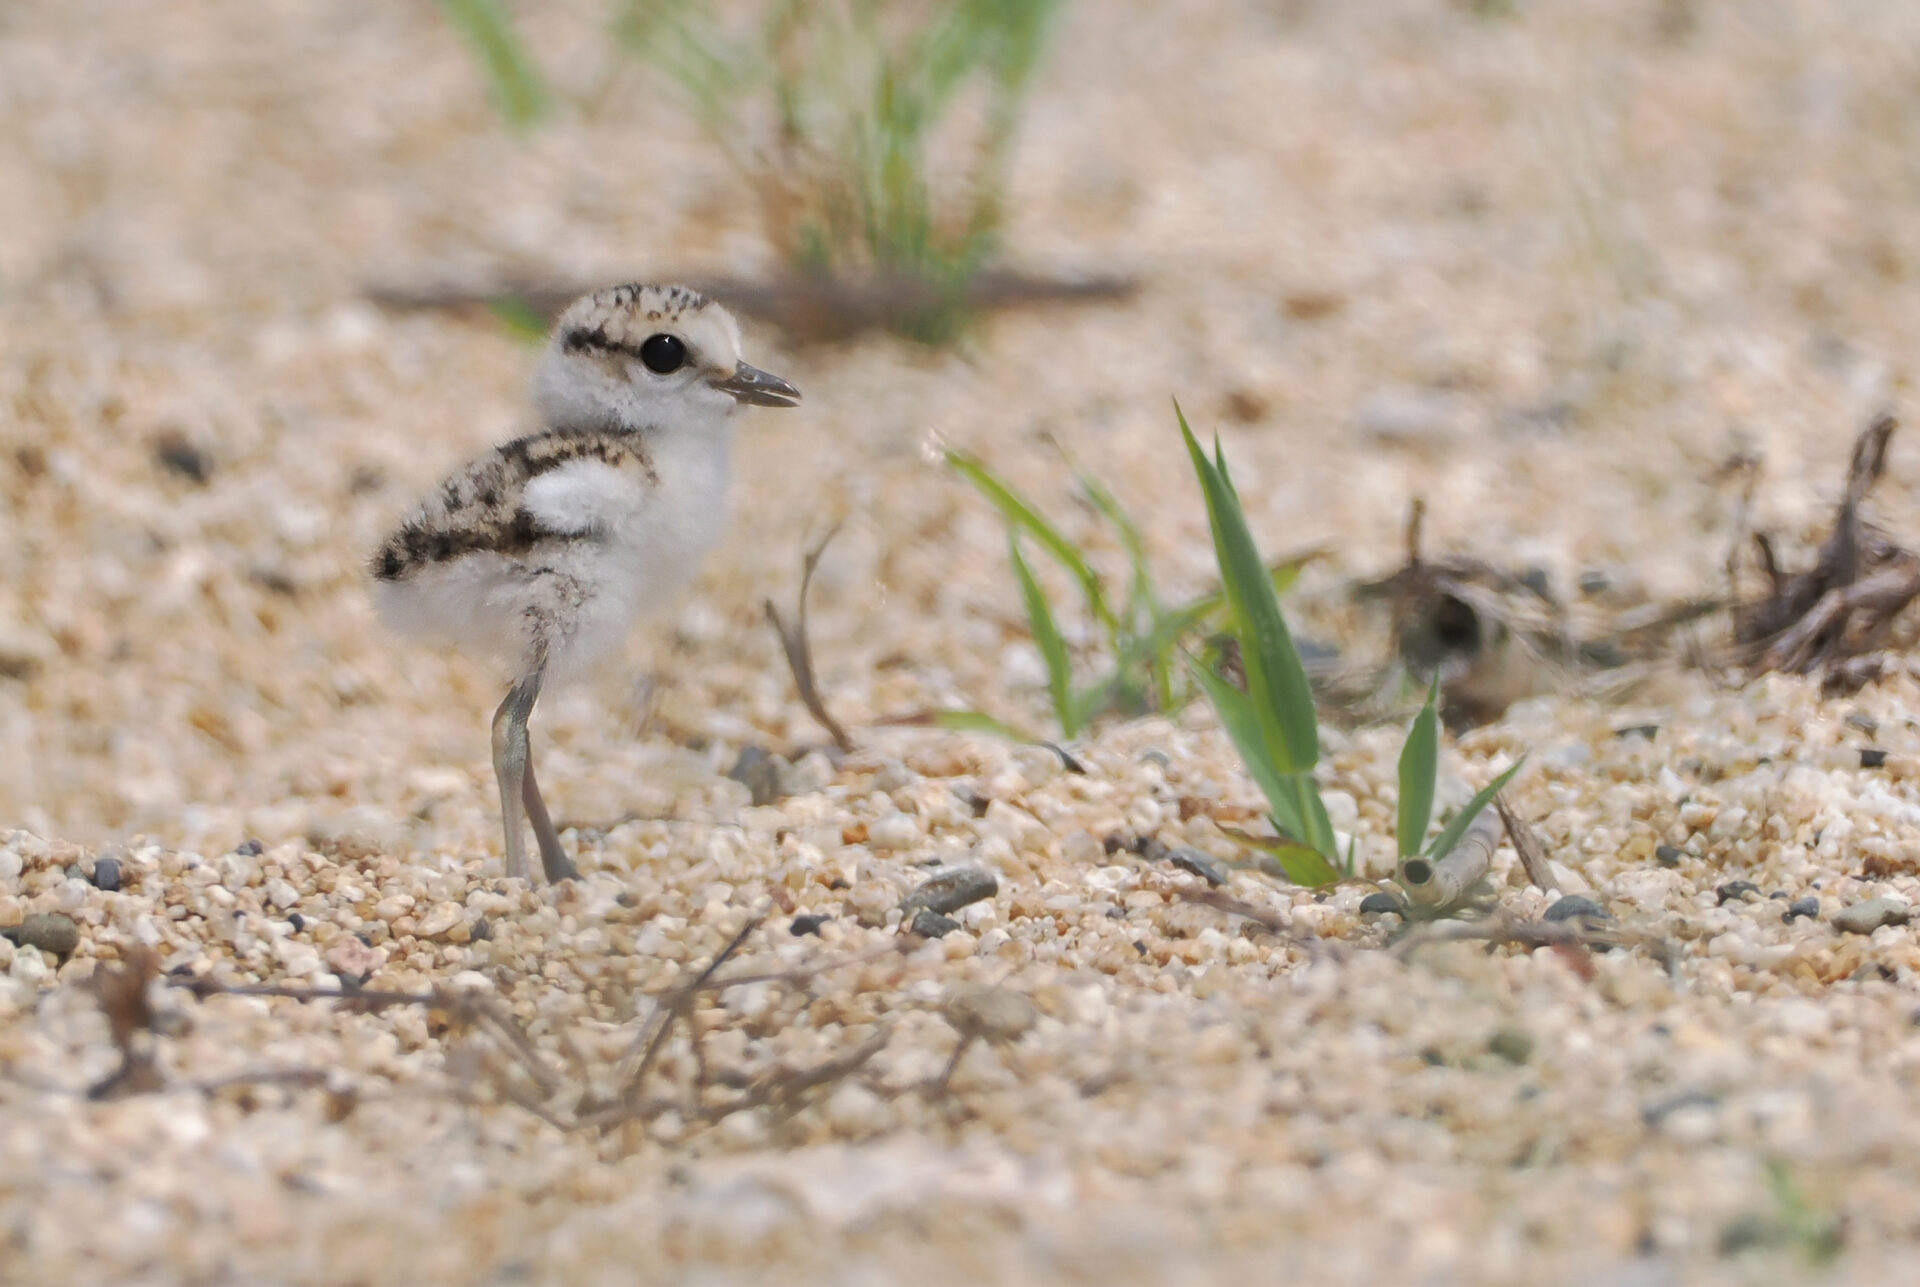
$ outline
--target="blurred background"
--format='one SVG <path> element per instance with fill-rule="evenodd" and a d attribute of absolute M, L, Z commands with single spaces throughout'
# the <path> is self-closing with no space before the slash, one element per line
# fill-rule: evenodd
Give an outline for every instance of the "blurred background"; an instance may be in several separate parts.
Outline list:
<path fill-rule="evenodd" d="M 1797 554 L 1830 514 L 1855 430 L 1909 384 L 1920 251 L 1920 8 L 1882 3 L 1565 0 L 1559 2 L 1180 0 L 860 4 L 241 0 L 8 0 L 0 12 L 0 588 L 0 823 L 91 843 L 143 833 L 184 848 L 364 830 L 386 843 L 487 853 L 497 842 L 484 720 L 501 689 L 486 670 L 386 638 L 368 608 L 364 559 L 416 496 L 465 456 L 527 428 L 524 389 L 548 297 L 627 279 L 706 282 L 747 312 L 747 356 L 805 390 L 802 409 L 741 426 L 733 530 L 698 587 L 597 682 L 542 708 L 549 796 L 567 819 L 664 812 L 715 785 L 743 747 L 818 744 L 761 614 L 765 597 L 791 604 L 805 548 L 844 519 L 815 584 L 812 635 L 824 691 L 849 725 L 961 706 L 1034 727 L 1046 720 L 1045 677 L 1021 615 L 999 516 L 941 460 L 940 445 L 967 449 L 1050 513 L 1111 577 L 1125 576 L 1123 543 L 1075 492 L 1073 459 L 1112 489 L 1171 598 L 1208 588 L 1212 552 L 1169 402 L 1225 441 L 1257 536 L 1270 553 L 1324 547 L 1290 603 L 1335 650 L 1379 643 L 1343 635 L 1338 591 L 1398 566 L 1409 503 L 1425 498 L 1427 546 L 1656 601 L 1721 592 L 1746 496 Z M 1910 531 L 1920 467 L 1897 449 L 1880 513 Z"/>

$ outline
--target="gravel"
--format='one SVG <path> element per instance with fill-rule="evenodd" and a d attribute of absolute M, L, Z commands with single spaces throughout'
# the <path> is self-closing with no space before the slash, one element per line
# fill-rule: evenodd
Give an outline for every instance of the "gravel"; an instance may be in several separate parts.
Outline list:
<path fill-rule="evenodd" d="M 650 76 L 520 136 L 501 128 L 442 7 L 163 2 L 154 9 L 17 0 L 0 26 L 0 532 L 0 1042 L 7 1277 L 25 1282 L 1249 1282 L 1285 1269 L 1298 1282 L 1740 1282 L 1806 1273 L 1801 1247 L 1725 1230 L 1844 1228 L 1833 1281 L 1904 1281 L 1920 1175 L 1920 925 L 1837 933 L 1763 908 L 1920 901 L 1920 683 L 1905 664 L 1843 698 L 1795 675 L 1730 688 L 1690 665 L 1641 664 L 1526 695 L 1493 723 L 1446 738 L 1443 811 L 1527 753 L 1508 800 L 1537 830 L 1562 889 L 1614 910 L 1628 947 L 1603 953 L 1442 941 L 1391 953 L 1397 918 L 1362 910 L 1391 865 L 1403 710 L 1329 722 L 1318 776 L 1366 878 L 1316 894 L 1224 861 L 1214 906 L 1193 901 L 1205 877 L 1101 844 L 1116 835 L 1225 858 L 1266 809 L 1205 705 L 1093 726 L 1058 754 L 928 726 L 929 712 L 976 707 L 1042 736 L 1055 728 L 996 514 L 934 463 L 942 442 L 975 449 L 1086 548 L 1118 601 L 1126 550 L 1076 495 L 1069 454 L 1129 508 L 1170 606 L 1216 585 L 1206 522 L 1167 399 L 1222 445 L 1267 555 L 1322 549 L 1286 597 L 1291 623 L 1358 678 L 1385 659 L 1391 612 L 1348 591 L 1403 564 L 1408 505 L 1425 499 L 1424 552 L 1606 581 L 1562 606 L 1584 638 L 1648 607 L 1724 596 L 1727 552 L 1750 523 L 1793 570 L 1818 550 L 1860 418 L 1914 388 L 1911 189 L 1920 17 L 1914 6 L 1521 5 L 1071 4 L 1011 152 L 1004 253 L 1022 271 L 1137 275 L 1131 300 L 990 315 L 951 353 L 884 339 L 802 346 L 747 318 L 745 354 L 807 390 L 803 407 L 739 423 L 733 522 L 702 576 L 597 676 L 544 694 L 533 726 L 544 784 L 584 873 L 559 890 L 503 877 L 486 720 L 505 689 L 486 667 L 388 638 L 366 603 L 370 546 L 456 459 L 524 429 L 530 349 L 484 314 L 376 308 L 369 285 L 674 274 L 765 279 L 774 265 L 757 201 Z M 724 969 L 759 981 L 695 994 L 650 1071 L 651 1118 L 570 1132 L 548 1122 L 617 1102 L 617 1070 L 655 1011 L 760 916 Z M 810 626 L 822 694 L 858 749 L 825 756 L 761 612 L 795 593 L 803 551 L 844 517 L 815 577 Z M 569 102 L 605 62 L 604 5 L 513 6 L 516 22 Z M 1915 444 L 1897 436 L 1872 518 L 1898 540 L 1920 533 Z M 1041 556 L 1084 685 L 1102 648 L 1069 582 Z M 944 911 L 904 906 L 932 871 L 990 875 L 995 892 Z M 1490 875 L 1500 910 L 1524 922 L 1551 906 L 1503 848 Z M 120 1099 L 88 1099 L 123 1063 L 102 997 L 154 1062 Z M 355 1004 L 190 993 L 189 981 L 364 993 Z M 511 1017 L 548 1078 L 526 1073 L 487 1014 Z M 727 778 L 744 746 L 763 747 L 773 780 Z M 925 910 L 958 923 L 938 940 L 902 933 Z M 202 453 L 187 471 L 155 461 L 168 441 Z M 24 942 L 37 917 L 64 918 L 68 937 Z M 114 991 L 148 952 L 156 982 Z M 1691 625 L 1710 657 L 1723 621 Z"/>

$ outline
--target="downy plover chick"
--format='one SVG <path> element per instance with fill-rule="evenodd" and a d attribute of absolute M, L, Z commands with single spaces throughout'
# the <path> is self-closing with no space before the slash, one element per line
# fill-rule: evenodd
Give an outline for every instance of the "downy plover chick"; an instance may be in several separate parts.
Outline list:
<path fill-rule="evenodd" d="M 579 299 L 561 315 L 534 377 L 533 398 L 543 428 L 467 463 L 427 496 L 373 557 L 376 605 L 383 620 L 401 633 L 490 655 L 509 666 L 516 680 L 492 719 L 492 747 L 504 824 L 507 875 L 528 875 L 520 810 L 530 821 L 549 881 L 575 876 L 536 784 L 526 725 L 544 682 L 574 677 L 621 643 L 634 620 L 687 582 L 724 527 L 730 421 L 743 404 L 788 408 L 801 397 L 794 385 L 741 361 L 738 326 L 725 309 L 683 286 L 621 285 Z"/>

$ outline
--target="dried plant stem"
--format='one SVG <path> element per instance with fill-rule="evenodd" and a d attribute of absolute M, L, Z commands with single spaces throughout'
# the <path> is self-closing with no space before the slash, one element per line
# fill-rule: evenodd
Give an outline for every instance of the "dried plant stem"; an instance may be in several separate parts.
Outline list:
<path fill-rule="evenodd" d="M 1451 850 L 1437 860 L 1420 853 L 1402 860 L 1397 879 L 1413 905 L 1429 913 L 1436 913 L 1459 905 L 1490 868 L 1500 833 L 1500 818 L 1493 810 L 1482 810 Z"/>
<path fill-rule="evenodd" d="M 780 640 L 802 702 L 815 721 L 828 733 L 839 752 L 850 753 L 854 748 L 854 743 L 841 724 L 829 713 L 819 692 L 812 658 L 808 622 L 808 599 L 811 582 L 819 562 L 827 547 L 841 529 L 842 523 L 836 523 L 805 555 L 794 624 L 790 629 L 770 598 L 764 602 L 764 613 Z"/>
<path fill-rule="evenodd" d="M 1496 793 L 1493 802 L 1509 840 L 1513 845 L 1530 880 L 1543 891 L 1557 892 L 1560 888 L 1549 866 L 1544 849 L 1537 835 L 1526 821 L 1511 809 L 1502 793 Z"/>

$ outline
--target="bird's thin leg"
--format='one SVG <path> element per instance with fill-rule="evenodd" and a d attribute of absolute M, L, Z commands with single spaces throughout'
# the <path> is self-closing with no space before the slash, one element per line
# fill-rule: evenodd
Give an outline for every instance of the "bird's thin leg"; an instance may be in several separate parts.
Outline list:
<path fill-rule="evenodd" d="M 523 781 L 523 800 L 541 855 L 544 873 L 550 883 L 578 878 L 577 868 L 564 851 L 537 784 L 529 736 Z"/>
<path fill-rule="evenodd" d="M 527 769 L 529 760 L 527 722 L 539 692 L 543 672 L 537 669 L 520 680 L 509 692 L 496 711 L 492 723 L 492 741 L 494 764 L 500 795 L 505 838 L 506 874 L 510 877 L 526 878 L 528 870 L 522 825 L 522 803 L 527 790 Z"/>

